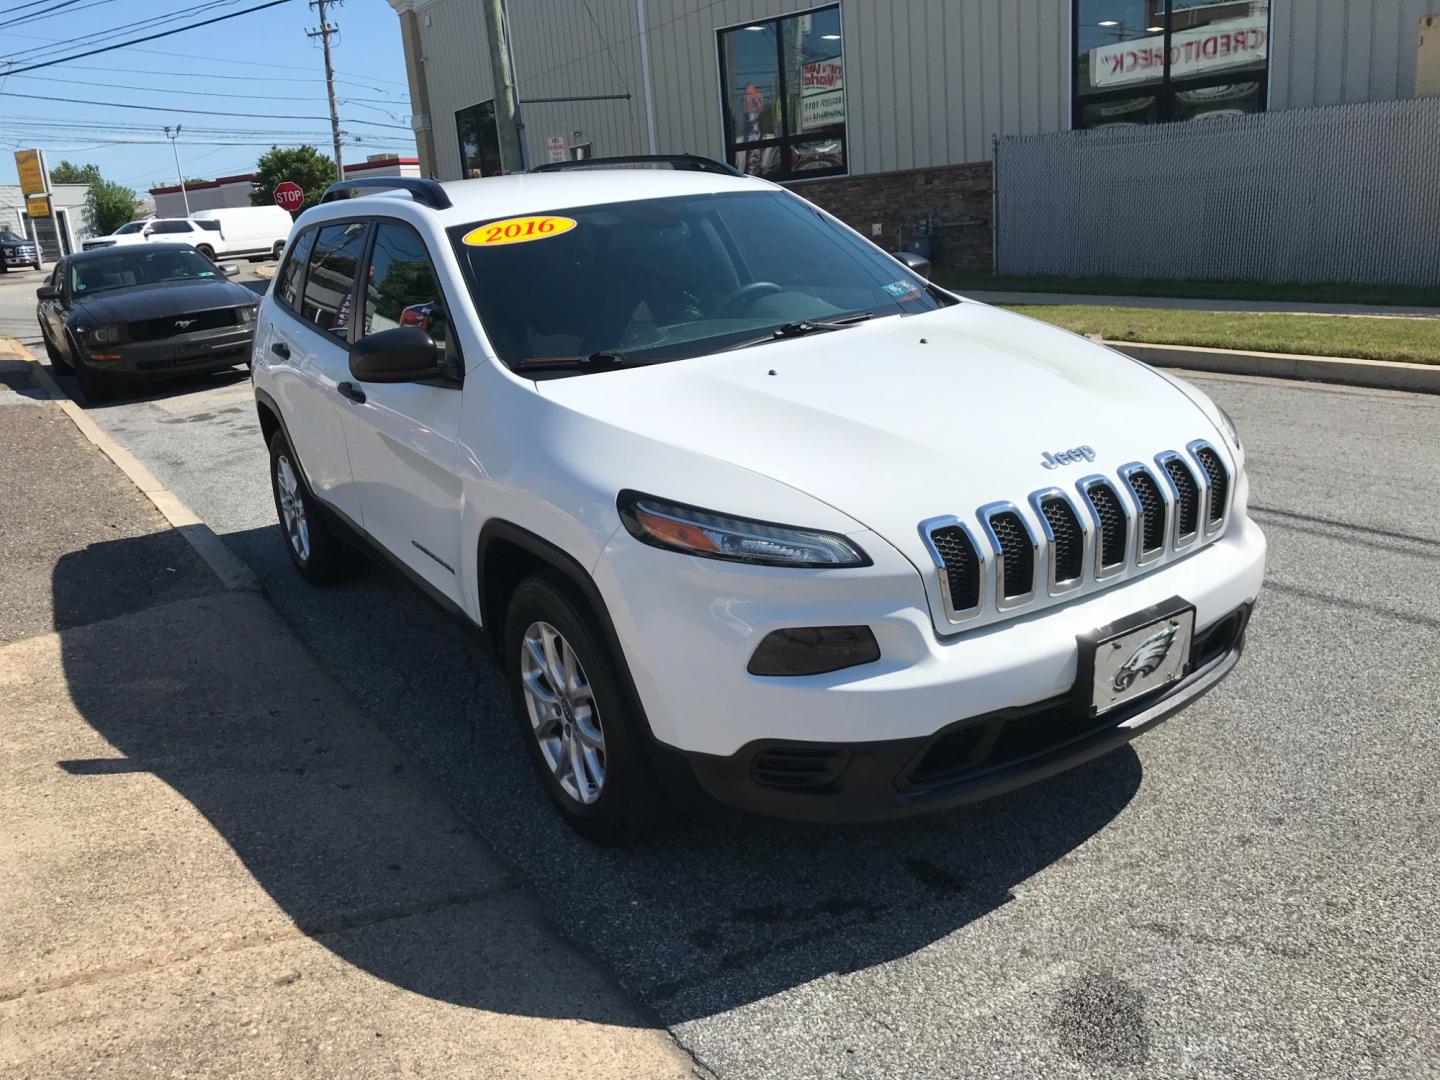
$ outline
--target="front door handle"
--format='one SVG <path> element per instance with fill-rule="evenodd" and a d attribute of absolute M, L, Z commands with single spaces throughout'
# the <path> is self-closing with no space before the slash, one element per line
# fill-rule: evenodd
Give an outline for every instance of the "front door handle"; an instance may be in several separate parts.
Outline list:
<path fill-rule="evenodd" d="M 366 402 L 366 393 L 352 382 L 344 381 L 337 384 L 337 390 L 339 393 L 353 402 L 362 404 Z"/>
<path fill-rule="evenodd" d="M 288 344 L 276 341 L 271 347 L 271 352 L 282 359 L 289 360 L 291 353 Z"/>

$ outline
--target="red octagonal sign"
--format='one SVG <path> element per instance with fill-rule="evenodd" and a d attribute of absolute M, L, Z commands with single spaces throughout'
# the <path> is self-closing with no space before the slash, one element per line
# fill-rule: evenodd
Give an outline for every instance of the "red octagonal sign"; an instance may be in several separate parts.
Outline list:
<path fill-rule="evenodd" d="M 295 183 L 287 181 L 277 185 L 274 191 L 274 200 L 277 205 L 289 212 L 294 212 L 300 209 L 304 200 L 304 194 L 301 188 Z"/>

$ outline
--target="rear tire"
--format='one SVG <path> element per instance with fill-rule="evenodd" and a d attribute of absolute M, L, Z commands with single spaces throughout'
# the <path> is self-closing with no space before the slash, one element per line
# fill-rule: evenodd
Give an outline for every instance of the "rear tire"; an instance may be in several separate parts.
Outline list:
<path fill-rule="evenodd" d="M 275 504 L 284 543 L 292 564 L 302 577 L 313 585 L 322 586 L 333 584 L 353 575 L 355 564 L 353 553 L 328 527 L 299 467 L 298 462 L 282 431 L 277 431 L 270 440 L 270 473 Z"/>
<path fill-rule="evenodd" d="M 272 248 L 271 257 L 277 261 L 281 258 L 285 244 L 284 241 L 277 241 Z"/>
<path fill-rule="evenodd" d="M 204 244 L 196 245 L 196 250 L 212 263 L 215 262 L 216 257 L 214 249 L 210 245 Z"/>
<path fill-rule="evenodd" d="M 523 740 L 540 782 L 565 821 L 581 836 L 598 845 L 613 845 L 642 837 L 654 825 L 658 799 L 640 735 L 645 720 L 633 712 L 615 661 L 589 613 L 560 579 L 541 573 L 522 581 L 511 598 L 504 630 L 505 670 Z"/>

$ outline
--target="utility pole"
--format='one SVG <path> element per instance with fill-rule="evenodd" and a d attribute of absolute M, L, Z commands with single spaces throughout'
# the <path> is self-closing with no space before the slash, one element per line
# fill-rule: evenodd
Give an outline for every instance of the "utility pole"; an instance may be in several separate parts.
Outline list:
<path fill-rule="evenodd" d="M 514 85 L 507 25 L 503 0 L 482 0 L 492 68 L 497 130 L 502 169 L 508 174 L 521 172 L 524 168 L 518 131 L 517 98 Z"/>
<path fill-rule="evenodd" d="M 190 216 L 190 206 L 188 200 L 188 193 L 178 157 L 178 140 L 181 130 L 181 125 L 177 124 L 172 135 L 170 126 L 165 126 L 164 130 L 166 135 L 172 143 L 172 149 L 174 153 L 177 176 L 182 193 L 186 217 Z"/>
<path fill-rule="evenodd" d="M 309 6 L 317 10 L 320 24 L 316 30 L 306 32 L 308 37 L 321 39 L 324 60 L 337 181 L 345 180 L 341 155 L 341 136 L 335 91 L 330 38 L 339 31 L 339 27 L 328 22 L 327 4 L 338 6 L 344 0 L 309 0 Z"/>

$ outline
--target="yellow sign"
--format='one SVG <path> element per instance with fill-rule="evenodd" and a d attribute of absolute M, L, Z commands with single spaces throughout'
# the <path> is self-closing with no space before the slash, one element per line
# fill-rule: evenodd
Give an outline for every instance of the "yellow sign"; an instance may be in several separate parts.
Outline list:
<path fill-rule="evenodd" d="M 51 216 L 51 203 L 49 195 L 26 195 L 26 212 L 30 218 L 47 218 Z"/>
<path fill-rule="evenodd" d="M 29 195 L 40 194 L 48 191 L 48 186 L 40 150 L 36 149 L 15 150 L 15 157 L 22 193 Z"/>
<path fill-rule="evenodd" d="M 480 226 L 468 232 L 463 238 L 463 243 L 472 246 L 493 246 L 525 242 L 558 236 L 576 227 L 577 222 L 572 218 L 555 216 L 534 216 L 507 219 Z"/>

